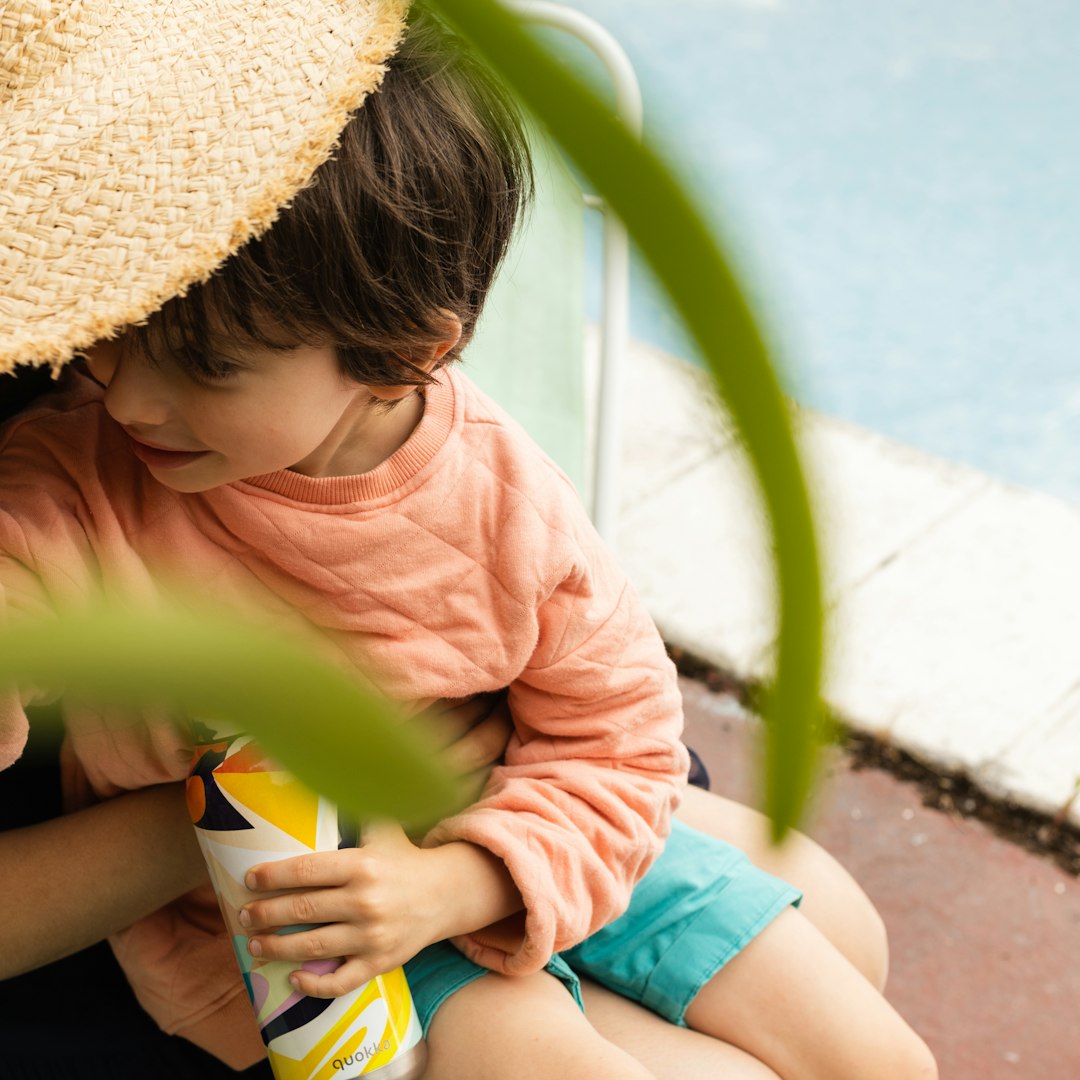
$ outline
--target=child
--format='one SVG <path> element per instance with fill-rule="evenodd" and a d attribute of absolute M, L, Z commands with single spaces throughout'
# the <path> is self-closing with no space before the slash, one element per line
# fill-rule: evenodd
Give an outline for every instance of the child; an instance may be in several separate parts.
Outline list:
<path fill-rule="evenodd" d="M 346 957 L 333 974 L 298 973 L 297 987 L 314 996 L 335 996 L 403 962 L 430 1041 L 430 1077 L 650 1076 L 640 1060 L 600 1035 L 581 1015 L 579 971 L 665 1018 L 731 1046 L 730 1076 L 932 1077 L 930 1055 L 865 979 L 794 910 L 800 891 L 755 868 L 720 841 L 670 821 L 686 780 L 677 684 L 657 634 L 562 476 L 505 415 L 452 366 L 470 336 L 528 188 L 526 152 L 518 124 L 498 88 L 425 17 L 415 18 L 381 85 L 344 129 L 338 149 L 266 234 L 238 249 L 207 281 L 138 324 L 124 318 L 106 326 L 61 390 L 8 425 L 0 450 L 0 582 L 11 609 L 80 598 L 101 578 L 112 592 L 151 598 L 160 579 L 247 601 L 253 593 L 287 632 L 316 633 L 389 695 L 419 707 L 507 687 L 516 731 L 480 799 L 414 844 L 396 825 L 373 829 L 362 848 L 266 865 L 253 871 L 254 891 L 297 890 L 247 905 L 252 954 L 301 961 Z M 113 946 L 144 1007 L 158 1021 L 238 1068 L 257 1062 L 262 1048 L 207 887 L 114 934 Z M 67 715 L 71 752 L 99 799 L 182 777 L 185 745 L 167 722 L 116 730 L 86 709 Z M 18 749 L 21 713 L 9 707 L 0 743 Z M 279 936 L 272 929 L 317 922 L 317 930 Z M 211 210 L 197 198 L 184 205 L 194 219 Z M 272 132 L 257 146 L 273 154 Z"/>

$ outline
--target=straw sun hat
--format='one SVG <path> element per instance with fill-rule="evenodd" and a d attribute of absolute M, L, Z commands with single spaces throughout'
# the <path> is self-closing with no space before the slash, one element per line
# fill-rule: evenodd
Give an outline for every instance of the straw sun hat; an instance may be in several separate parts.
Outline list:
<path fill-rule="evenodd" d="M 19 364 L 61 366 L 78 349 L 148 315 L 207 276 L 246 241 L 262 233 L 331 152 L 348 116 L 377 85 L 403 31 L 408 0 L 0 0 L 0 374 Z"/>

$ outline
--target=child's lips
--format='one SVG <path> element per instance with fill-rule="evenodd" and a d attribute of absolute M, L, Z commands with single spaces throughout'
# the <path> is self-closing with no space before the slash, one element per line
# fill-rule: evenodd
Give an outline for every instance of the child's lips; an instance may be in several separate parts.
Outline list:
<path fill-rule="evenodd" d="M 175 450 L 147 443 L 127 433 L 135 456 L 148 465 L 160 468 L 174 468 L 182 466 L 202 457 L 209 452 L 205 450 L 195 451 Z"/>

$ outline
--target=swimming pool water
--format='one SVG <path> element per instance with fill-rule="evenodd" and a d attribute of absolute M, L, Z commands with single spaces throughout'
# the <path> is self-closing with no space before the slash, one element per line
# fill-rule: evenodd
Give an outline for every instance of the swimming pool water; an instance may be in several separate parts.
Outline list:
<path fill-rule="evenodd" d="M 1063 0 L 893 0 L 889 4 L 849 0 L 573 0 L 615 34 L 635 64 L 645 95 L 647 137 L 673 157 L 723 231 L 735 241 L 754 301 L 766 315 L 782 351 L 787 387 L 800 401 L 925 450 L 976 466 L 1006 481 L 1080 501 L 1080 127 L 1074 118 L 1080 96 L 1080 7 Z M 693 352 L 641 266 L 634 266 L 632 335 L 688 358 Z"/>

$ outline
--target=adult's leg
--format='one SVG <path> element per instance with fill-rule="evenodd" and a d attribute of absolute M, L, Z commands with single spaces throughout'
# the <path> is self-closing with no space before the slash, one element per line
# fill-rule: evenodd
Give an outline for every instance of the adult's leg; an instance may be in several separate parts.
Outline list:
<path fill-rule="evenodd" d="M 865 976 L 803 915 L 785 903 L 791 889 L 759 872 L 727 845 L 713 847 L 700 833 L 676 830 L 664 855 L 639 887 L 627 915 L 566 956 L 601 981 L 674 1021 L 683 1019 L 698 1035 L 633 1014 L 634 1006 L 603 997 L 586 998 L 592 1022 L 608 1037 L 651 1066 L 658 1077 L 733 1075 L 740 1062 L 732 1047 L 771 1070 L 760 1074 L 794 1080 L 907 1080 L 936 1077 L 936 1067 L 927 1048 Z"/>
<path fill-rule="evenodd" d="M 491 972 L 456 991 L 440 1005 L 428 1029 L 429 1064 L 423 1080 L 549 1080 L 553 1077 L 579 1080 L 652 1080 L 652 1075 L 635 1057 L 606 1040 L 589 1022 L 565 986 L 547 972 L 507 978 Z"/>
<path fill-rule="evenodd" d="M 869 982 L 802 913 L 789 908 L 771 923 L 711 978 L 691 1003 L 684 1017 L 691 1028 L 729 1042 L 769 1065 L 787 1080 L 935 1080 L 937 1069 L 929 1049 Z"/>
<path fill-rule="evenodd" d="M 768 823 L 763 815 L 732 801 L 691 788 L 678 815 L 686 823 L 745 851 L 753 863 L 804 891 L 801 921 L 819 930 L 810 950 L 816 953 L 825 939 L 829 966 L 840 966 L 842 979 L 858 1004 L 866 997 L 870 1013 L 883 1021 L 877 1029 L 887 1034 L 920 1065 L 928 1056 L 923 1045 L 873 989 L 883 987 L 887 970 L 887 943 L 883 923 L 867 896 L 836 860 L 803 834 L 793 834 L 780 849 L 770 845 Z M 774 1077 L 778 1074 L 743 1048 L 742 1032 L 704 1026 L 710 1035 L 674 1026 L 627 999 L 585 981 L 582 987 L 590 1021 L 610 1040 L 630 1051 L 661 1079 L 684 1080 L 689 1076 L 751 1076 Z M 687 1017 L 701 1024 L 701 1005 Z M 716 980 L 738 960 L 738 955 L 716 976 Z M 852 968 L 866 978 L 851 981 Z M 762 1054 L 765 1048 L 755 1043 L 753 1049 Z M 706 1004 L 712 1000 L 712 993 L 703 999 Z"/>
<path fill-rule="evenodd" d="M 625 1050 L 646 1067 L 657 1080 L 778 1080 L 777 1073 L 745 1051 L 718 1038 L 675 1025 L 641 1006 L 587 979 L 582 979 L 581 988 L 588 1020 L 606 1039 Z"/>
<path fill-rule="evenodd" d="M 743 851 L 756 866 L 796 886 L 805 895 L 798 911 L 859 971 L 879 990 L 884 990 L 888 969 L 888 942 L 882 919 L 867 896 L 847 871 L 819 845 L 803 834 L 794 831 L 779 848 L 770 843 L 768 819 L 762 814 L 732 800 L 694 788 L 688 788 L 677 816 L 688 825 L 731 844 Z"/>

